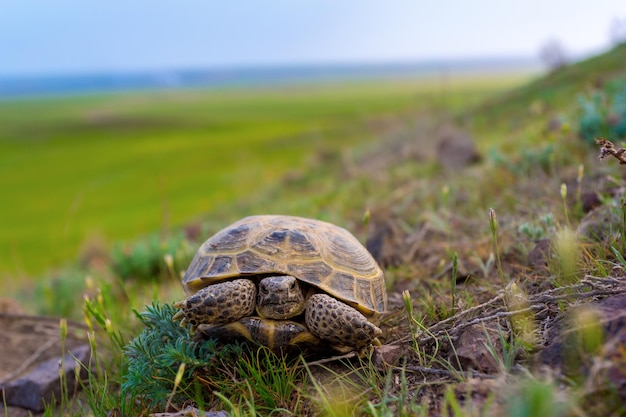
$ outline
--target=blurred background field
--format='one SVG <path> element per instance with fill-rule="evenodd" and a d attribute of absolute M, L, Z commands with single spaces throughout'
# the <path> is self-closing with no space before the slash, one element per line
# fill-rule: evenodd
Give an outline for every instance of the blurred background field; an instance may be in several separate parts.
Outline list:
<path fill-rule="evenodd" d="M 140 92 L 11 100 L 0 103 L 0 186 L 8 203 L 0 206 L 0 217 L 6 222 L 0 231 L 0 244 L 7 249 L 0 254 L 1 273 L 15 275 L 40 273 L 77 257 L 80 250 L 94 243 L 110 247 L 112 241 L 132 239 L 155 231 L 168 232 L 206 216 L 222 216 L 222 221 L 229 221 L 238 216 L 262 212 L 268 208 L 253 203 L 259 194 L 278 187 L 285 176 L 303 174 L 324 154 L 340 154 L 342 149 L 376 140 L 372 126 L 387 116 L 408 118 L 420 111 L 444 108 L 450 111 L 475 103 L 504 88 L 509 88 L 529 78 L 531 74 L 522 72 L 461 76 L 450 79 L 427 77 L 400 80 L 392 79 L 293 86 Z M 287 201 L 283 211 L 306 215 L 317 215 L 319 208 Z M 243 208 L 226 216 L 236 199 Z"/>

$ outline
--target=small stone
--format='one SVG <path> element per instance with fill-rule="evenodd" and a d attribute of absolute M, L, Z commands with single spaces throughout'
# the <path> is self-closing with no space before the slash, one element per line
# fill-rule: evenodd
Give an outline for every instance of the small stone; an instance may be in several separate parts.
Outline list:
<path fill-rule="evenodd" d="M 4 314 L 19 315 L 25 314 L 25 311 L 21 304 L 16 300 L 10 298 L 0 297 L 0 314 Z"/>
<path fill-rule="evenodd" d="M 459 169 L 480 161 L 481 156 L 477 150 L 473 139 L 469 134 L 457 128 L 450 126 L 446 126 L 439 131 L 436 149 L 437 161 L 445 168 L 450 169 Z"/>
<path fill-rule="evenodd" d="M 626 294 L 620 294 L 596 301 L 582 304 L 578 306 L 559 318 L 556 324 L 544 338 L 550 341 L 546 347 L 536 355 L 536 362 L 554 368 L 559 368 L 570 377 L 583 377 L 590 382 L 599 384 L 597 390 L 607 388 L 599 382 L 626 390 L 626 374 L 618 365 L 623 357 L 623 347 L 626 343 Z M 584 314 L 588 317 L 584 322 L 579 318 Z"/>
<path fill-rule="evenodd" d="M 582 203 L 582 208 L 584 213 L 587 213 L 594 209 L 602 204 L 602 201 L 596 191 L 589 191 L 582 193 L 581 197 Z"/>
<path fill-rule="evenodd" d="M 528 265 L 535 270 L 545 270 L 548 266 L 548 262 L 550 254 L 550 239 L 541 239 L 535 242 L 535 247 L 529 252 L 528 257 Z"/>
<path fill-rule="evenodd" d="M 547 125 L 547 130 L 550 132 L 558 132 L 562 130 L 563 122 L 559 117 L 553 117 L 548 120 Z"/>
<path fill-rule="evenodd" d="M 578 236 L 584 240 L 594 242 L 611 242 L 615 235 L 620 231 L 621 225 L 621 219 L 618 207 L 612 204 L 605 204 L 590 211 L 581 221 L 576 232 Z"/>
<path fill-rule="evenodd" d="M 494 328 L 490 328 L 483 325 L 473 325 L 464 330 L 460 335 L 455 345 L 455 349 L 450 352 L 449 359 L 452 365 L 463 370 L 474 370 L 486 373 L 494 373 L 500 370 L 499 361 L 502 361 L 501 353 L 502 347 L 500 340 L 499 330 Z M 489 349 L 490 345 L 493 349 Z M 494 355 L 497 355 L 497 359 Z"/>
<path fill-rule="evenodd" d="M 399 363 L 402 356 L 406 353 L 406 349 L 399 345 L 383 345 L 374 347 L 372 358 L 372 362 L 374 366 L 378 369 L 385 369 L 390 366 L 397 366 Z"/>
<path fill-rule="evenodd" d="M 375 220 L 371 223 L 370 228 L 366 242 L 366 248 L 379 265 L 384 268 L 387 267 L 400 265 L 403 261 L 402 255 L 406 252 L 406 247 L 403 235 L 393 221 L 387 219 L 383 220 Z"/>
<path fill-rule="evenodd" d="M 45 405 L 61 398 L 60 371 L 61 361 L 58 357 L 43 362 L 26 375 L 1 387 L 4 392 L 6 404 L 25 408 L 35 411 L 43 411 Z M 74 392 L 79 386 L 75 377 L 77 371 L 82 377 L 87 373 L 83 365 L 89 361 L 90 349 L 88 345 L 83 345 L 75 348 L 65 355 L 63 366 L 64 376 L 69 392 Z"/>

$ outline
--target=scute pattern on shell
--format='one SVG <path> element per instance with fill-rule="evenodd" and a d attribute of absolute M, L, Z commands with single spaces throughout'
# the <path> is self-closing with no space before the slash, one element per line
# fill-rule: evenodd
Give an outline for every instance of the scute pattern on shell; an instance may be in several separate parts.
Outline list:
<path fill-rule="evenodd" d="M 218 232 L 201 246 L 189 267 L 183 280 L 185 291 L 190 294 L 221 280 L 237 276 L 273 273 L 291 275 L 357 307 L 368 315 L 386 311 L 386 295 L 383 273 L 369 253 L 353 235 L 341 227 L 322 221 L 291 216 L 266 215 L 247 217 Z"/>

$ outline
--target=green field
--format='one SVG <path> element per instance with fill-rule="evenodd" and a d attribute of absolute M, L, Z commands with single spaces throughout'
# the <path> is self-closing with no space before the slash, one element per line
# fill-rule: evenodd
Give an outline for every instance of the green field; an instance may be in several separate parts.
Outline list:
<path fill-rule="evenodd" d="M 477 102 L 489 94 L 514 85 L 528 76 L 461 77 L 448 80 L 424 79 L 298 86 L 269 89 L 146 92 L 0 102 L 0 184 L 4 204 L 0 205 L 0 274 L 8 276 L 37 274 L 75 259 L 81 248 L 95 240 L 107 244 L 182 225 L 211 214 L 234 218 L 242 215 L 261 212 L 264 208 L 253 205 L 255 194 L 276 187 L 285 175 L 306 171 L 320 153 L 339 153 L 345 147 L 373 140 L 375 133 L 369 127 L 373 121 L 389 115 L 406 117 L 420 110 L 443 106 L 451 110 Z M 244 208 L 237 213 L 230 213 L 234 201 Z M 313 210 L 299 214 L 317 215 Z"/>

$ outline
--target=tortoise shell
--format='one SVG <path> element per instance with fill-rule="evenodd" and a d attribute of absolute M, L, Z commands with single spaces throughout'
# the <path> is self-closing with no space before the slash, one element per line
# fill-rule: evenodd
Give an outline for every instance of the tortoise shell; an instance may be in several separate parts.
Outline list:
<path fill-rule="evenodd" d="M 385 311 L 387 300 L 383 273 L 373 258 L 358 240 L 345 229 L 323 221 L 291 216 L 275 215 L 264 215 L 247 217 L 221 230 L 201 245 L 185 274 L 183 281 L 184 290 L 188 295 L 217 282 L 237 277 L 274 274 L 290 275 L 325 292 L 353 306 L 369 317 Z"/>

